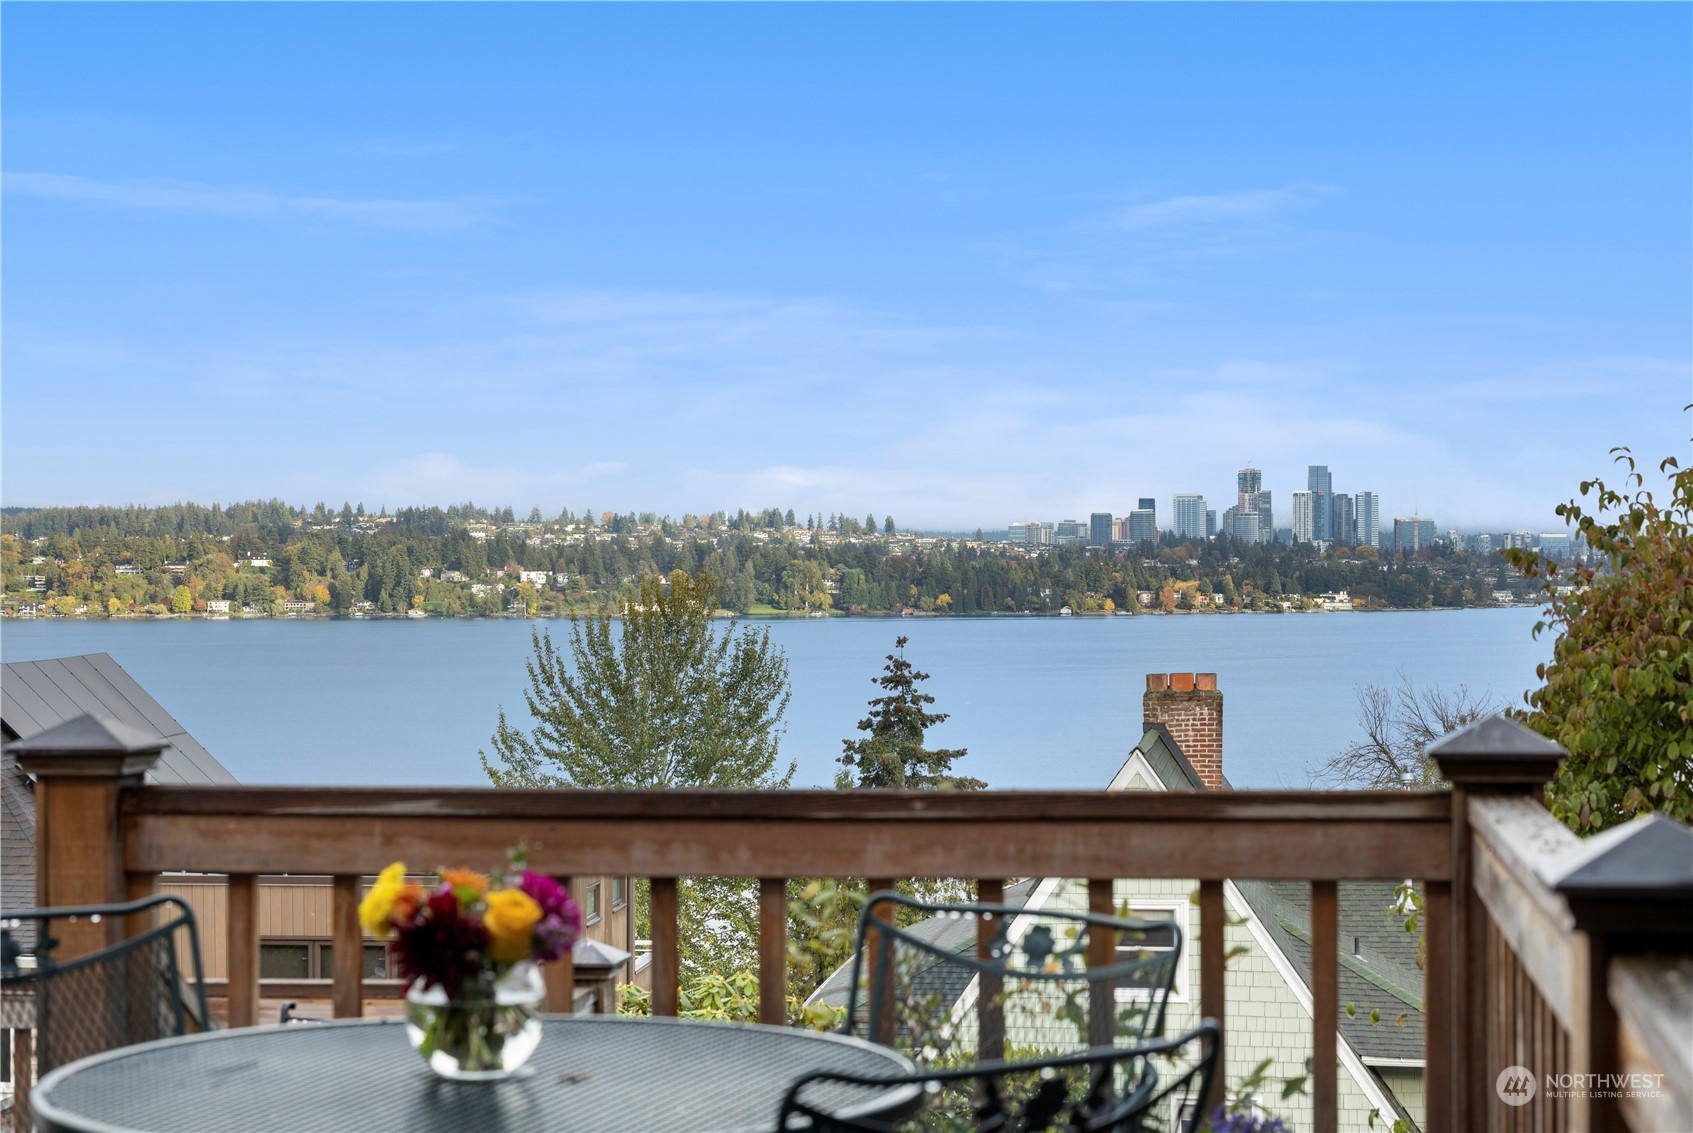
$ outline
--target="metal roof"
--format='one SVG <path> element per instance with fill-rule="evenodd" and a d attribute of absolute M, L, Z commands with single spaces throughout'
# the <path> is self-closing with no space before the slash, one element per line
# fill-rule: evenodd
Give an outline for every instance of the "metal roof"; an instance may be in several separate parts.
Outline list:
<path fill-rule="evenodd" d="M 8 738 L 27 739 L 86 713 L 156 736 L 167 744 L 153 770 L 147 773 L 147 782 L 169 784 L 201 784 L 236 783 L 236 779 L 106 652 L 45 660 L 7 663 L 0 667 L 0 717 Z"/>

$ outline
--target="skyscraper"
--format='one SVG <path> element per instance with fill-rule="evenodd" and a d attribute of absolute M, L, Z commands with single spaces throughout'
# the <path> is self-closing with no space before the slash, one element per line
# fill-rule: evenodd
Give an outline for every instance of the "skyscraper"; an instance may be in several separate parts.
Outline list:
<path fill-rule="evenodd" d="M 1394 539 L 1395 549 L 1404 553 L 1413 553 L 1432 544 L 1434 540 L 1435 528 L 1434 521 L 1425 517 L 1397 517 L 1394 521 Z"/>
<path fill-rule="evenodd" d="M 1330 497 L 1330 538 L 1337 544 L 1350 547 L 1356 545 L 1357 539 L 1354 504 L 1353 498 L 1343 492 Z"/>
<path fill-rule="evenodd" d="M 1356 537 L 1358 545 L 1368 545 L 1380 552 L 1381 548 L 1381 530 L 1378 494 L 1373 492 L 1358 492 L 1354 498 L 1354 520 L 1357 532 Z"/>
<path fill-rule="evenodd" d="M 1247 465 L 1237 472 L 1237 503 L 1230 533 L 1237 539 L 1247 542 L 1267 542 L 1273 534 L 1273 518 L 1269 504 L 1269 494 L 1262 491 L 1262 472 L 1258 469 Z"/>
<path fill-rule="evenodd" d="M 1155 511 L 1155 498 L 1138 498 L 1138 507 L 1130 513 L 1130 542 L 1156 541 L 1158 536 Z"/>
<path fill-rule="evenodd" d="M 1088 543 L 1093 546 L 1108 546 L 1112 540 L 1112 529 L 1113 515 L 1108 512 L 1096 512 L 1090 514 Z"/>
<path fill-rule="evenodd" d="M 1310 491 L 1297 491 L 1292 494 L 1292 528 L 1294 542 L 1311 542 L 1315 539 L 1312 521 L 1312 498 L 1314 493 Z"/>
<path fill-rule="evenodd" d="M 1332 495 L 1332 481 L 1328 466 L 1312 465 L 1308 467 L 1308 479 L 1307 490 L 1311 493 L 1312 531 L 1312 540 L 1332 540 L 1334 536 L 1331 530 L 1330 500 Z"/>
<path fill-rule="evenodd" d="M 1190 539 L 1207 536 L 1207 514 L 1206 501 L 1202 495 L 1185 493 L 1172 496 L 1172 529 L 1178 538 Z"/>

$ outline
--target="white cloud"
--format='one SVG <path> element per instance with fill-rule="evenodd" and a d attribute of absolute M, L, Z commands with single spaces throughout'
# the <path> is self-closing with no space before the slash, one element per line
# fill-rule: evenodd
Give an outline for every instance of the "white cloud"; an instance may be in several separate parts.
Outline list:
<path fill-rule="evenodd" d="M 272 191 L 166 180 L 105 180 L 69 174 L 34 172 L 6 172 L 3 191 L 10 196 L 23 196 L 125 210 L 160 211 L 254 220 L 318 220 L 417 231 L 445 231 L 463 229 L 492 222 L 510 202 L 487 199 L 416 199 L 355 198 L 286 194 Z"/>
<path fill-rule="evenodd" d="M 1177 228 L 1236 226 L 1260 223 L 1297 209 L 1309 206 L 1338 191 L 1332 187 L 1316 184 L 1296 184 L 1279 188 L 1243 190 L 1225 193 L 1177 196 L 1134 204 L 1108 217 L 1107 223 L 1125 232 L 1140 233 Z"/>

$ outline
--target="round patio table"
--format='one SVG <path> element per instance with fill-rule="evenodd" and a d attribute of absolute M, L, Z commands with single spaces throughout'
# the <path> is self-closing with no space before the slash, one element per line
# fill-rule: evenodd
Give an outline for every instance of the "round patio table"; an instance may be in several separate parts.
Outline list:
<path fill-rule="evenodd" d="M 597 1016 L 548 1016 L 540 1046 L 518 1076 L 495 1083 L 446 1081 L 436 1076 L 407 1042 L 403 1019 L 351 1020 L 224 1031 L 121 1048 L 61 1067 L 45 1077 L 30 1098 L 36 1122 L 47 1133 L 200 1133 L 432 1133 L 544 1133 L 580 1130 L 708 1133 L 775 1129 L 781 1099 L 791 1081 L 816 1069 L 887 1077 L 912 1072 L 913 1064 L 894 1051 L 848 1037 L 775 1027 Z M 917 1086 L 843 1092 L 837 1102 L 861 1114 L 895 1113 L 913 1104 Z"/>

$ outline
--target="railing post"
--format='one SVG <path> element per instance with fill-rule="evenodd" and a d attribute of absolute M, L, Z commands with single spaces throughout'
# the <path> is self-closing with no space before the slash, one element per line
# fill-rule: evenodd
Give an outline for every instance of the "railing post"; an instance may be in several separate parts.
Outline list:
<path fill-rule="evenodd" d="M 123 790 L 140 784 L 145 773 L 155 765 L 166 744 L 164 740 L 121 723 L 86 714 L 7 745 L 21 770 L 35 778 L 36 844 L 36 902 L 41 907 L 120 903 L 127 895 L 119 804 Z M 103 924 L 55 922 L 56 958 L 63 960 L 90 953 L 122 938 L 126 925 L 116 917 Z"/>
<path fill-rule="evenodd" d="M 984 1059 L 1002 1059 L 1005 1055 L 1004 983 L 1002 976 L 983 971 L 978 978 L 977 1015 L 980 1057 Z M 1004 884 L 1002 878 L 976 880 L 976 900 L 978 904 L 1001 905 L 1004 901 Z M 992 922 L 978 917 L 976 924 L 978 958 L 985 961 L 994 959 L 991 950 L 998 927 Z"/>
<path fill-rule="evenodd" d="M 540 968 L 546 992 L 547 1010 L 556 1014 L 575 1014 L 575 988 L 576 980 L 574 947 L 556 960 Z M 573 896 L 583 891 L 579 888 L 580 878 L 567 875 L 556 875 L 552 878 Z"/>
<path fill-rule="evenodd" d="M 1687 954 L 1693 936 L 1693 831 L 1671 819 L 1654 813 L 1588 839 L 1579 858 L 1551 886 L 1567 900 L 1578 930 L 1587 936 L 1585 986 L 1576 990 L 1584 1002 L 1588 1026 L 1572 1037 L 1572 1064 L 1589 1074 L 1616 1075 L 1623 1071 L 1618 1022 L 1609 991 L 1611 963 L 1620 956 L 1658 951 Z M 1627 1128 L 1615 1090 L 1597 1089 L 1590 1098 L 1588 1111 L 1593 1133 L 1623 1133 Z"/>
<path fill-rule="evenodd" d="M 1088 1010 L 1089 1042 L 1096 1046 L 1111 1046 L 1116 1042 L 1116 1011 L 1114 986 L 1108 981 L 1089 980 L 1090 1002 Z M 1108 967 L 1116 962 L 1119 942 L 1114 931 L 1090 925 L 1087 938 L 1087 960 L 1089 967 Z M 1109 917 L 1114 913 L 1114 882 L 1107 878 L 1092 878 L 1087 881 L 1088 911 L 1092 914 Z"/>
<path fill-rule="evenodd" d="M 759 956 L 760 1022 L 769 1025 L 785 1025 L 787 1021 L 787 958 L 786 935 L 787 921 L 786 878 L 760 878 L 760 921 L 758 951 Z"/>
<path fill-rule="evenodd" d="M 652 942 L 651 965 L 652 979 L 651 1010 L 652 1016 L 675 1017 L 679 1012 L 679 982 L 678 883 L 675 877 L 652 877 L 650 883 L 649 922 Z"/>
<path fill-rule="evenodd" d="M 1217 1068 L 1210 1085 L 1209 1094 L 1202 1102 L 1202 1113 L 1209 1116 L 1223 1103 L 1228 1074 L 1226 1032 L 1226 906 L 1223 880 L 1201 880 L 1199 885 L 1200 927 L 1199 935 L 1200 953 L 1201 1016 L 1215 1020 L 1219 1026 Z"/>
<path fill-rule="evenodd" d="M 1451 787 L 1452 880 L 1449 918 L 1434 917 L 1427 929 L 1445 937 L 1427 948 L 1431 963 L 1444 961 L 1447 970 L 1425 974 L 1425 1073 L 1428 1128 L 1466 1129 L 1484 1121 L 1496 1074 L 1505 1067 L 1488 1065 L 1486 1030 L 1491 974 L 1486 966 L 1486 913 L 1474 889 L 1472 836 L 1469 819 L 1469 802 L 1477 794 L 1527 795 L 1538 798 L 1566 753 L 1563 748 L 1500 714 L 1471 725 L 1430 746 L 1427 752 Z M 1437 991 L 1445 1001 L 1434 1002 Z"/>
<path fill-rule="evenodd" d="M 333 945 L 332 988 L 333 1015 L 337 1018 L 353 1018 L 363 1015 L 363 994 L 362 987 L 364 934 L 358 915 L 358 907 L 361 897 L 361 878 L 356 875 L 337 875 L 333 877 L 331 924 Z"/>

